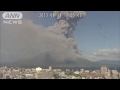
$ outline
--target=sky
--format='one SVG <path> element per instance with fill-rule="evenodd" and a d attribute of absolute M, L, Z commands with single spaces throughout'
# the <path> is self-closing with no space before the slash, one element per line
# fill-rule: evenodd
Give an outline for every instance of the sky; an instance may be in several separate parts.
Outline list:
<path fill-rule="evenodd" d="M 76 31 L 75 29 L 74 35 L 75 39 L 78 44 L 79 50 L 82 51 L 83 56 L 87 57 L 89 59 L 94 61 L 95 60 L 107 59 L 108 60 L 120 60 L 119 54 L 120 55 L 119 51 L 120 47 L 120 11 L 86 11 L 86 16 L 77 22 Z M 55 18 L 48 16 L 50 17 L 37 17 L 40 15 L 37 13 L 49 13 L 51 12 L 41 11 L 43 12 L 39 12 L 35 13 L 28 18 L 32 19 L 35 24 L 41 24 L 46 27 L 54 25 L 55 21 L 56 22 Z M 113 55 L 113 57 L 111 54 L 107 55 L 106 54 L 107 53 L 108 54 L 109 52 L 112 53 L 117 53 L 117 55 Z M 106 55 L 98 55 L 96 57 L 95 53 L 98 54 L 102 53 L 101 52 L 105 53 L 105 54 Z M 30 12 L 28 13 L 32 13 L 34 12 Z"/>
<path fill-rule="evenodd" d="M 80 21 L 78 23 L 77 28 L 76 26 L 75 36 L 77 43 L 78 41 L 79 47 L 83 52 L 85 54 L 97 53 L 101 50 L 107 50 L 105 51 L 107 52 L 112 51 L 114 52 L 113 48 L 114 49 L 120 49 L 120 12 L 114 11 L 89 11 L 85 12 L 87 13 L 86 17 Z M 111 58 L 111 55 L 110 55 L 103 57 L 102 56 L 99 58 L 104 59 L 104 58 L 107 59 L 116 59 L 120 60 L 120 58 Z M 110 49 L 108 50 L 105 49 Z M 120 53 L 119 54 L 120 56 Z"/>
<path fill-rule="evenodd" d="M 92 61 L 101 60 L 120 60 L 120 11 L 86 11 L 86 16 L 78 21 L 77 23 L 76 30 L 74 32 L 75 41 L 77 42 L 79 49 L 82 53 L 83 56 Z M 47 28 L 49 26 L 53 26 L 55 24 L 56 20 L 56 19 L 50 16 L 49 17 L 39 17 L 39 13 L 48 13 L 50 15 L 50 11 L 33 11 L 33 12 L 28 11 L 24 11 L 22 12 L 24 17 L 22 18 L 26 18 L 32 20 L 34 24 L 39 25 L 37 26 L 42 25 Z"/>

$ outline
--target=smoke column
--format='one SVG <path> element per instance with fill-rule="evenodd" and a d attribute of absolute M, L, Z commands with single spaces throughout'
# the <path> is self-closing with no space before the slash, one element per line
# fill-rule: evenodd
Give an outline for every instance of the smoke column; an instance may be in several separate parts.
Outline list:
<path fill-rule="evenodd" d="M 23 23 L 20 25 L 11 25 L 1 24 L 1 40 L 0 38 L 1 46 L 1 62 L 3 66 L 4 64 L 2 63 L 9 63 L 6 65 L 12 66 L 16 65 L 21 66 L 32 66 L 30 67 L 37 66 L 44 66 L 55 65 L 74 64 L 78 64 L 89 63 L 89 61 L 83 58 L 84 57 L 80 55 L 77 45 L 74 38 L 73 32 L 77 23 L 78 20 L 86 15 L 86 13 L 82 11 L 71 12 L 71 11 L 54 11 L 52 12 L 57 21 L 54 26 L 51 26 L 47 28 L 40 24 L 38 25 L 36 24 L 30 19 L 24 15 L 24 17 L 22 20 Z"/>
<path fill-rule="evenodd" d="M 74 52 L 80 55 L 81 55 L 81 54 L 78 49 L 77 43 L 75 41 L 73 32 L 75 29 L 75 25 L 76 27 L 77 23 L 79 20 L 80 19 L 86 15 L 87 14 L 83 11 L 52 11 L 53 15 L 57 20 L 57 21 L 54 26 L 52 26 L 48 27 L 48 30 L 53 33 L 55 34 L 64 36 L 68 41 L 69 42 L 69 46 L 74 50 Z"/>

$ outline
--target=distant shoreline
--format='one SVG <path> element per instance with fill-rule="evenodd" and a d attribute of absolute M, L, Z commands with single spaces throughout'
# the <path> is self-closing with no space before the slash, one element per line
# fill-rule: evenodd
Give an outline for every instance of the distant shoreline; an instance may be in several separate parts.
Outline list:
<path fill-rule="evenodd" d="M 52 66 L 53 69 L 57 69 L 66 70 L 67 69 L 76 71 L 76 70 L 80 71 L 80 69 L 90 70 L 94 71 L 92 70 L 100 70 L 100 66 L 96 67 L 98 66 L 92 67 L 86 67 L 88 66 L 84 67 L 85 66 L 81 67 L 62 67 Z M 118 67 L 119 66 L 115 67 L 109 67 L 105 66 L 109 69 L 112 70 L 116 70 L 120 72 L 120 66 Z M 37 68 L 35 67 L 19 67 L 22 68 Z M 47 67 L 42 67 L 41 65 L 41 68 L 46 69 L 50 68 L 46 66 Z M 8 66 L 7 66 L 7 67 L 11 68 Z M 39 67 L 40 67 L 40 66 L 39 65 Z"/>

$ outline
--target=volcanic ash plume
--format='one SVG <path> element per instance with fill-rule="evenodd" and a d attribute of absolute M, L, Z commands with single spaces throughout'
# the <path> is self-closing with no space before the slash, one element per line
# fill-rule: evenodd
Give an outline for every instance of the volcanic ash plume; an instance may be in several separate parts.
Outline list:
<path fill-rule="evenodd" d="M 63 36 L 68 40 L 69 44 L 69 45 L 76 53 L 81 55 L 78 49 L 77 44 L 75 41 L 73 31 L 75 30 L 75 26 L 77 25 L 78 20 L 85 16 L 87 14 L 83 11 L 52 11 L 52 12 L 54 16 L 57 20 L 57 21 L 54 26 L 52 26 L 48 27 L 48 30 L 53 33 L 59 35 Z"/>

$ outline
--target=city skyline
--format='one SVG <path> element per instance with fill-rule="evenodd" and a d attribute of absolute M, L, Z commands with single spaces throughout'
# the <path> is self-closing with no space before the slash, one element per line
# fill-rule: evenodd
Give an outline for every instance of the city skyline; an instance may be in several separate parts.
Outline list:
<path fill-rule="evenodd" d="M 70 70 L 69 68 L 64 69 L 66 70 L 58 69 L 59 68 L 55 69 L 55 67 L 53 70 L 52 66 L 48 66 L 50 67 L 46 69 L 40 67 L 32 68 L 27 68 L 13 67 L 9 67 L 3 66 L 5 67 L 0 67 L 0 79 L 120 79 L 120 73 L 119 71 L 115 69 L 115 70 L 107 68 L 106 66 L 102 66 L 98 69 L 93 70 L 81 68 L 78 69 L 80 70 L 72 70 L 74 69 Z"/>

